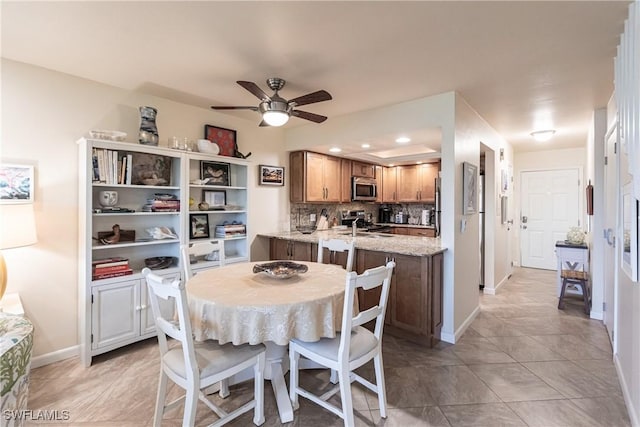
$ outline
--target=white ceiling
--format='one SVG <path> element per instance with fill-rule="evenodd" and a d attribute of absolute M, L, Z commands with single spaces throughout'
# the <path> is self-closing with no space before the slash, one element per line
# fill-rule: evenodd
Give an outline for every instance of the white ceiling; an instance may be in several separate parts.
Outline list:
<path fill-rule="evenodd" d="M 310 2 L 94 2 L 1 2 L 2 56 L 127 89 L 139 91 L 206 108 L 212 105 L 257 105 L 259 100 L 234 82 L 238 80 L 254 81 L 269 94 L 265 81 L 269 77 L 281 77 L 288 81 L 281 94 L 287 100 L 323 88 L 332 94 L 334 100 L 306 106 L 300 109 L 333 117 L 455 90 L 518 151 L 584 146 L 593 109 L 605 107 L 613 89 L 613 64 L 629 1 L 597 1 L 400 2 L 396 1 Z M 554 138 L 548 143 L 535 143 L 528 133 L 541 128 L 557 129 Z M 432 143 L 423 138 L 439 133 L 426 129 L 416 135 L 413 142 L 421 147 Z M 390 149 L 394 144 L 391 135 L 381 135 L 375 146 Z M 243 111 L 230 113 L 259 123 L 258 113 Z M 292 118 L 287 128 L 310 123 L 304 120 Z"/>

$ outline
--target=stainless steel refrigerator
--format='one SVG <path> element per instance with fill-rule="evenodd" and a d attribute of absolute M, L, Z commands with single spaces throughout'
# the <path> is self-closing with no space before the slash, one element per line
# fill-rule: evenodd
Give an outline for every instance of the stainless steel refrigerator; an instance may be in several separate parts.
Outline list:
<path fill-rule="evenodd" d="M 441 192 L 441 183 L 440 172 L 438 172 L 438 176 L 435 180 L 435 204 L 433 225 L 435 226 L 435 233 L 436 237 L 441 235 L 441 202 L 440 198 Z"/>

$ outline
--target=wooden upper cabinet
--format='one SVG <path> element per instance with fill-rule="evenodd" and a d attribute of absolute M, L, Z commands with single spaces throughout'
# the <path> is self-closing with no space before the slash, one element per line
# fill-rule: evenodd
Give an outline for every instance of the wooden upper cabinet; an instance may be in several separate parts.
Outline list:
<path fill-rule="evenodd" d="M 409 166 L 396 166 L 397 186 L 397 192 L 398 196 L 397 201 L 402 202 L 415 202 L 419 201 L 419 190 L 418 185 L 419 179 L 418 179 L 420 171 L 418 165 L 413 165 Z"/>
<path fill-rule="evenodd" d="M 379 165 L 375 165 L 375 173 L 377 184 L 376 202 L 381 203 L 383 202 L 383 185 L 384 181 L 383 174 L 383 167 Z"/>
<path fill-rule="evenodd" d="M 352 176 L 352 161 L 347 159 L 341 159 L 341 193 L 340 202 L 350 202 L 351 200 L 352 190 L 351 186 L 352 182 L 351 178 Z"/>
<path fill-rule="evenodd" d="M 439 163 L 430 163 L 426 164 L 420 165 L 419 182 L 419 201 L 435 201 L 435 181 L 438 175 L 439 167 Z"/>
<path fill-rule="evenodd" d="M 341 163 L 339 158 L 311 152 L 298 151 L 290 153 L 290 168 L 291 174 L 290 189 L 290 201 L 302 203 L 305 202 L 340 202 L 342 190 L 341 185 Z"/>
<path fill-rule="evenodd" d="M 362 177 L 375 178 L 375 165 L 356 161 L 352 161 L 352 176 Z"/>
<path fill-rule="evenodd" d="M 396 183 L 396 167 L 384 167 L 383 170 L 382 193 L 382 201 L 386 203 L 393 202 L 397 202 Z"/>

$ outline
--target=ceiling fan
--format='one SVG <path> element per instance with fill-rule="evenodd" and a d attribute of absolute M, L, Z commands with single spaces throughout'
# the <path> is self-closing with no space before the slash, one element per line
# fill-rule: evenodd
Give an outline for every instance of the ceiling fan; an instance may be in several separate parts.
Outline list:
<path fill-rule="evenodd" d="M 247 109 L 261 113 L 263 119 L 258 126 L 282 126 L 289 120 L 290 116 L 301 118 L 317 123 L 323 123 L 328 117 L 304 111 L 293 109 L 300 106 L 330 100 L 333 98 L 327 91 L 321 90 L 304 95 L 287 101 L 287 100 L 279 96 L 278 91 L 282 89 L 286 82 L 280 78 L 269 78 L 266 82 L 270 89 L 274 91 L 274 95 L 268 96 L 255 82 L 245 81 L 237 81 L 237 83 L 261 100 L 259 106 L 211 106 L 212 109 L 219 110 L 226 110 Z"/>

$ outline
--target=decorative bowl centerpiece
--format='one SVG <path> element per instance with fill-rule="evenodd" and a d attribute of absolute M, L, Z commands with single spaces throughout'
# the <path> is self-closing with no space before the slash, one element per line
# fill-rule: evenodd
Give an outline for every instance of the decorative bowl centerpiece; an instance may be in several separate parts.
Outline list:
<path fill-rule="evenodd" d="M 309 268 L 305 265 L 287 261 L 276 261 L 267 263 L 254 265 L 253 270 L 254 273 L 263 273 L 268 276 L 277 279 L 287 279 L 306 272 Z"/>
<path fill-rule="evenodd" d="M 168 268 L 177 263 L 177 258 L 170 256 L 160 256 L 158 257 L 147 258 L 143 261 L 145 261 L 145 266 L 153 270 L 158 269 L 163 269 Z"/>
<path fill-rule="evenodd" d="M 303 234 L 311 234 L 316 230 L 316 226 L 312 226 L 311 225 L 307 226 L 297 226 L 295 229 Z"/>

